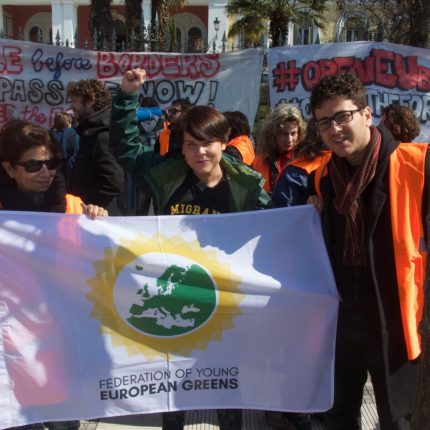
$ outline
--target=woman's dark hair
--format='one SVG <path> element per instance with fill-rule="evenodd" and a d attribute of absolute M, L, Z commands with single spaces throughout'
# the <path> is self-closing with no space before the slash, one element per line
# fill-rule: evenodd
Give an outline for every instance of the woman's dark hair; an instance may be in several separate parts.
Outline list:
<path fill-rule="evenodd" d="M 184 133 L 187 132 L 196 139 L 202 141 L 212 141 L 216 140 L 224 143 L 228 142 L 230 130 L 230 124 L 224 115 L 214 108 L 207 106 L 193 106 L 183 115 L 179 119 L 175 124 L 174 133 L 178 143 L 182 146 Z"/>
<path fill-rule="evenodd" d="M 30 149 L 44 146 L 56 157 L 61 157 L 61 153 L 58 147 L 53 143 L 47 130 L 39 126 L 23 120 L 12 120 L 5 124 L 0 130 L 0 161 L 6 161 L 14 165 L 17 163 L 24 152 Z"/>
<path fill-rule="evenodd" d="M 230 123 L 231 129 L 229 137 L 229 141 L 241 135 L 245 135 L 249 136 L 251 132 L 250 126 L 246 115 L 239 111 L 228 111 L 223 113 L 224 115 Z"/>
<path fill-rule="evenodd" d="M 294 158 L 302 157 L 308 161 L 313 161 L 316 156 L 320 155 L 324 145 L 316 125 L 314 119 L 310 119 L 307 124 L 304 137 L 303 139 L 299 141 L 295 148 L 293 150 Z"/>
<path fill-rule="evenodd" d="M 419 122 L 411 108 L 397 104 L 392 104 L 385 107 L 382 112 L 381 124 L 384 124 L 396 139 L 402 142 L 412 142 L 420 133 L 420 126 Z"/>

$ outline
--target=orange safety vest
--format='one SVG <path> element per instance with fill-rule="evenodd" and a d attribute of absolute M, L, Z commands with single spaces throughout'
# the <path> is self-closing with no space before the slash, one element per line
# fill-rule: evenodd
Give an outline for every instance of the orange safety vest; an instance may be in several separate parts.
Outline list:
<path fill-rule="evenodd" d="M 255 153 L 253 144 L 249 136 L 241 135 L 231 140 L 227 143 L 227 147 L 231 146 L 236 148 L 241 155 L 243 163 L 249 166 L 251 166 L 255 158 Z"/>
<path fill-rule="evenodd" d="M 172 130 L 168 128 L 166 128 L 160 132 L 159 137 L 160 151 L 160 155 L 164 155 L 169 151 L 170 139 L 171 132 Z"/>
<path fill-rule="evenodd" d="M 83 203 L 80 197 L 69 194 L 66 194 L 66 209 L 65 213 L 68 214 L 82 214 L 83 210 L 81 204 Z"/>
<path fill-rule="evenodd" d="M 272 191 L 270 184 L 270 166 L 268 161 L 266 160 L 267 156 L 263 155 L 258 155 L 260 156 L 256 156 L 252 164 L 252 168 L 261 174 L 265 180 L 264 186 L 264 190 L 269 193 Z"/>
<path fill-rule="evenodd" d="M 327 164 L 331 157 L 331 151 L 323 151 L 318 155 L 314 158 L 311 162 L 303 157 L 298 158 L 293 160 L 286 165 L 279 174 L 276 183 L 277 183 L 284 173 L 287 167 L 291 165 L 305 170 L 308 175 L 314 171 L 322 164 Z"/>
<path fill-rule="evenodd" d="M 424 299 L 424 286 L 427 254 L 424 237 L 424 227 L 422 221 L 422 200 L 425 178 L 425 162 L 428 145 L 420 143 L 400 143 L 396 150 L 391 154 L 389 164 L 389 188 L 393 245 L 395 259 L 397 282 L 403 330 L 409 360 L 413 360 L 418 357 L 421 351 L 421 341 L 418 326 L 422 318 Z M 315 188 L 320 196 L 320 188 L 319 184 L 321 177 L 327 175 L 327 164 L 323 164 L 317 169 L 315 177 Z"/>
<path fill-rule="evenodd" d="M 82 214 L 83 210 L 81 205 L 82 201 L 80 197 L 69 194 L 65 194 L 66 202 L 66 209 L 65 213 L 68 214 Z M 0 201 L 0 210 L 3 210 L 3 208 Z"/>

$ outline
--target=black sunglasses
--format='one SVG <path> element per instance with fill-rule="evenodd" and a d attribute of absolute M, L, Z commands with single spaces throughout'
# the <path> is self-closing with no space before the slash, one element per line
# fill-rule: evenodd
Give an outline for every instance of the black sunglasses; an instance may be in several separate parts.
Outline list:
<path fill-rule="evenodd" d="M 32 159 L 22 162 L 17 162 L 16 165 L 24 167 L 25 171 L 28 173 L 35 173 L 40 171 L 45 164 L 49 171 L 50 170 L 56 170 L 59 166 L 61 162 L 61 159 L 57 158 L 49 158 L 51 159 L 44 160 L 40 160 Z"/>

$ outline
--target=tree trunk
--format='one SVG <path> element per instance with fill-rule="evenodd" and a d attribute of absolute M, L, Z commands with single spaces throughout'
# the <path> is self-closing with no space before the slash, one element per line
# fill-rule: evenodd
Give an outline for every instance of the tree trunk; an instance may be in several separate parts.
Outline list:
<path fill-rule="evenodd" d="M 125 12 L 127 32 L 127 42 L 128 50 L 143 51 L 144 47 L 144 43 L 142 39 L 142 0 L 125 0 Z M 131 37 L 134 31 L 134 41 Z"/>
<path fill-rule="evenodd" d="M 430 418 L 430 253 L 429 251 L 427 261 L 427 267 L 426 280 L 424 288 L 425 294 L 425 300 L 423 317 L 420 328 L 422 339 L 422 352 L 420 366 L 420 371 L 416 404 L 412 420 L 411 430 L 421 430 L 429 428 Z M 430 215 L 427 218 L 427 238 L 428 250 L 430 250 Z"/>
<path fill-rule="evenodd" d="M 90 7 L 90 12 L 89 29 L 91 37 L 95 38 L 95 30 L 97 33 L 97 42 L 95 47 L 97 50 L 101 50 L 105 42 L 110 47 L 113 30 L 113 21 L 110 8 L 112 0 L 91 0 Z"/>

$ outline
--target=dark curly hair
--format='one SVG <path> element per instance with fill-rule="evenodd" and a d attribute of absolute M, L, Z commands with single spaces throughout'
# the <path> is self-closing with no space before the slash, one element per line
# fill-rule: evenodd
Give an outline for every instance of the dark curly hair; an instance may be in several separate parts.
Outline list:
<path fill-rule="evenodd" d="M 81 97 L 84 104 L 90 103 L 94 103 L 94 110 L 97 111 L 102 109 L 111 104 L 112 95 L 109 90 L 105 88 L 103 83 L 101 81 L 94 79 L 83 79 L 78 81 L 70 82 L 68 86 L 68 97 L 72 96 Z"/>
<path fill-rule="evenodd" d="M 381 122 L 392 134 L 396 139 L 402 142 L 411 142 L 420 134 L 420 126 L 419 122 L 411 108 L 397 104 L 392 104 L 385 107 L 382 111 Z"/>
<path fill-rule="evenodd" d="M 360 80 L 355 75 L 341 74 L 332 75 L 322 78 L 313 89 L 310 98 L 310 103 L 313 115 L 315 113 L 315 109 L 320 108 L 325 101 L 337 98 L 346 100 L 350 100 L 359 108 L 364 109 L 367 105 L 366 89 Z"/>

